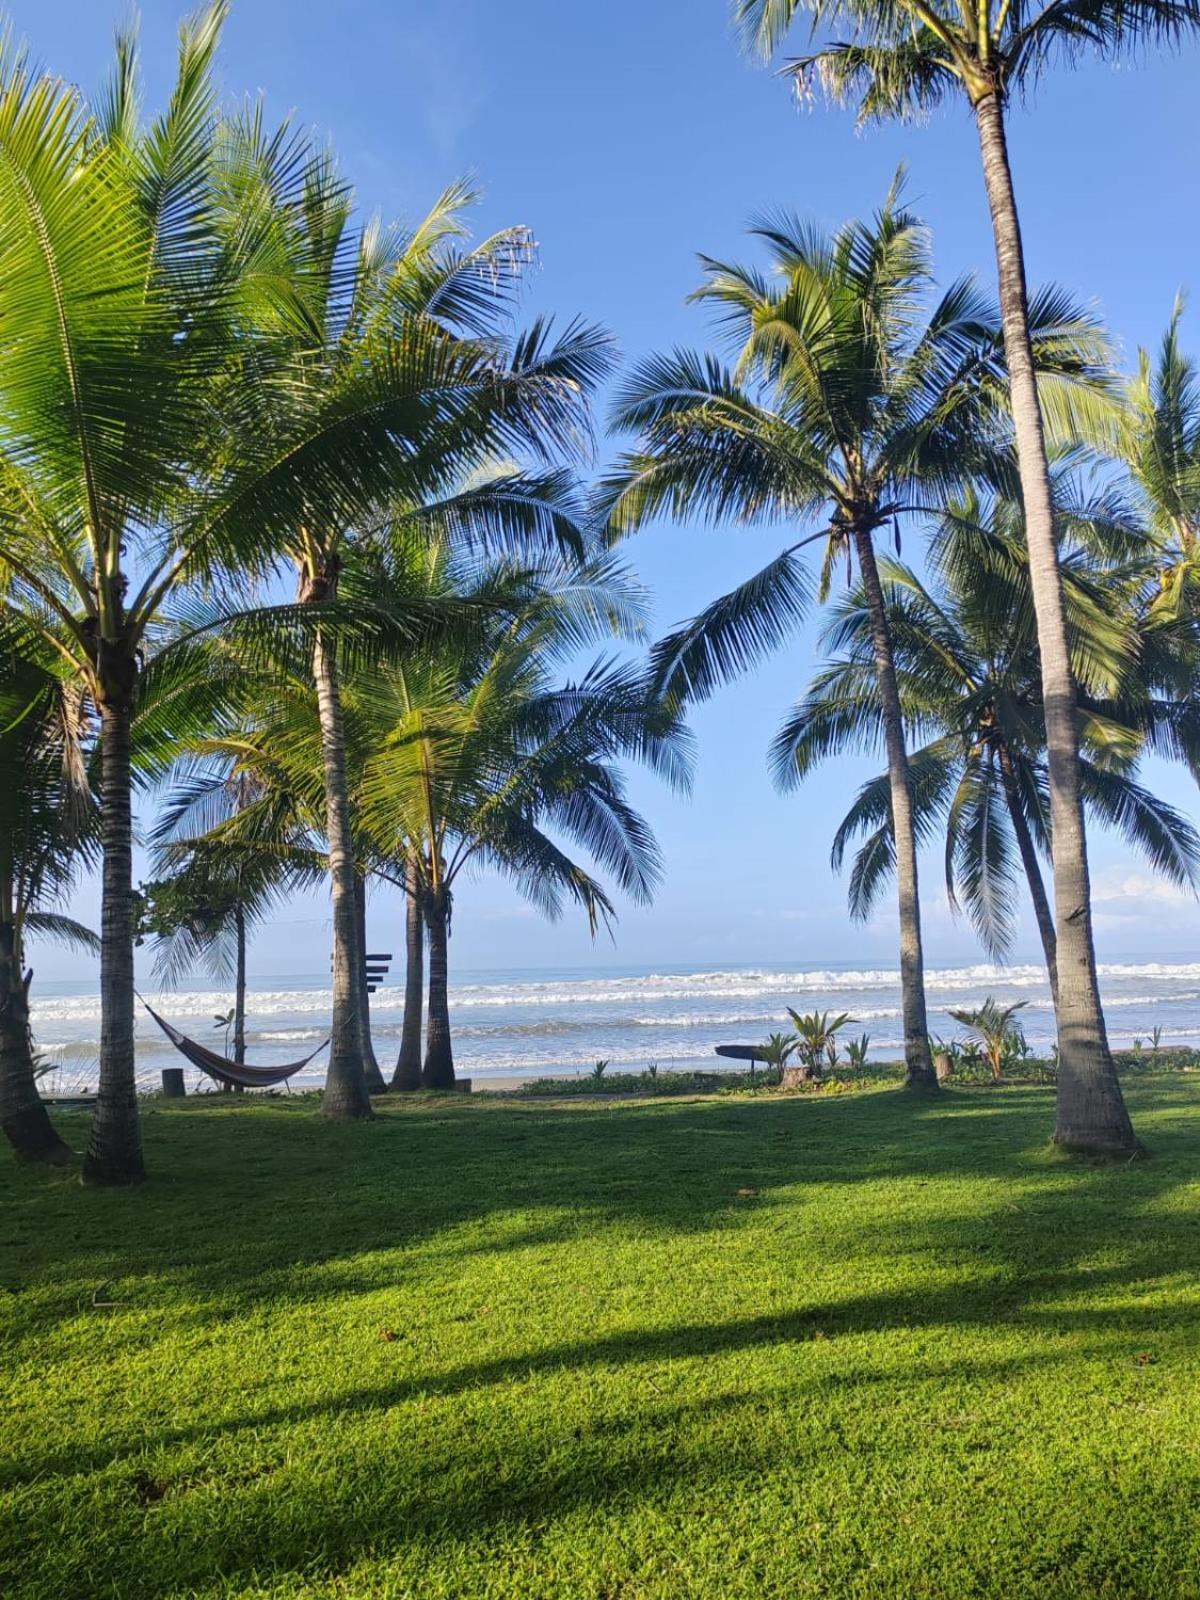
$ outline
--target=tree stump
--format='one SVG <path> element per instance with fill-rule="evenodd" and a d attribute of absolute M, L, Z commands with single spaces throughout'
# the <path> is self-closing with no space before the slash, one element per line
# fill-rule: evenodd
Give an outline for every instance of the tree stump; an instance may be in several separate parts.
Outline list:
<path fill-rule="evenodd" d="M 162 1070 L 162 1093 L 164 1098 L 184 1098 L 186 1094 L 184 1068 L 172 1067 Z"/>
<path fill-rule="evenodd" d="M 812 1081 L 812 1069 L 807 1065 L 787 1065 L 782 1068 L 781 1086 L 785 1089 L 795 1090 Z"/>

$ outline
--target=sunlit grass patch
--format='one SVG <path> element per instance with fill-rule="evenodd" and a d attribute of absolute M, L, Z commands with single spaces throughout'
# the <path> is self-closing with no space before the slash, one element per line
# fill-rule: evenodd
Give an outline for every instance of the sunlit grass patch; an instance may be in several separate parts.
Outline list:
<path fill-rule="evenodd" d="M 140 1193 L 86 1191 L 64 1178 L 4 1166 L 0 1272 L 5 1418 L 0 1479 L 0 1592 L 20 1597 L 151 1596 L 637 1597 L 1188 1596 L 1200 1563 L 1200 1295 L 1196 1287 L 1200 1113 L 1188 1079 L 1139 1079 L 1130 1100 L 1154 1159 L 1126 1167 L 1071 1166 L 1047 1153 L 1053 1091 L 1030 1087 L 960 1090 L 929 1106 L 896 1091 L 857 1095 L 552 1104 L 429 1099 L 387 1107 L 370 1127 L 325 1126 L 303 1102 L 155 1105 L 145 1127 L 154 1180 Z"/>

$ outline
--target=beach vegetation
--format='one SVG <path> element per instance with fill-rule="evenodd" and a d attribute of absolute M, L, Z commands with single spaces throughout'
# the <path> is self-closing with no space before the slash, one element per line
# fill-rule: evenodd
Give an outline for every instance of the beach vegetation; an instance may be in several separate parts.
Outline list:
<path fill-rule="evenodd" d="M 948 905 L 964 912 L 986 953 L 1001 961 L 1010 954 L 1016 929 L 1019 882 L 1025 878 L 1053 994 L 1057 993 L 1057 937 L 1042 862 L 1050 856 L 1049 778 L 1044 711 L 1028 563 L 1019 503 L 1001 494 L 954 503 L 932 521 L 924 554 L 925 577 L 893 558 L 880 561 L 902 713 L 910 735 L 914 822 L 922 843 L 942 842 Z M 1195 760 L 1160 630 L 1149 623 L 1140 600 L 1154 557 L 1133 507 L 1116 486 L 1086 492 L 1065 472 L 1056 483 L 1059 550 L 1076 685 L 1080 688 L 1081 787 L 1090 820 L 1118 832 L 1167 881 L 1192 890 L 1200 877 L 1200 836 L 1189 819 L 1138 780 L 1139 768 L 1150 751 Z M 882 703 L 875 674 L 871 611 L 861 586 L 842 597 L 822 634 L 824 660 L 803 698 L 781 727 L 771 755 L 784 774 L 861 749 L 883 750 Z M 830 859 L 837 870 L 853 849 L 848 906 L 855 921 L 871 917 L 895 865 L 888 777 L 883 773 L 864 784 L 835 834 Z"/>

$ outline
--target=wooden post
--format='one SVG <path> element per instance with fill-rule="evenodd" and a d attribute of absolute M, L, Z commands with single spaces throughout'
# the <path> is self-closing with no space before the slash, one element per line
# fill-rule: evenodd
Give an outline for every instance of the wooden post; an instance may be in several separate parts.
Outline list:
<path fill-rule="evenodd" d="M 184 1069 L 176 1067 L 162 1069 L 162 1093 L 164 1098 L 184 1098 L 186 1094 L 184 1075 Z"/>

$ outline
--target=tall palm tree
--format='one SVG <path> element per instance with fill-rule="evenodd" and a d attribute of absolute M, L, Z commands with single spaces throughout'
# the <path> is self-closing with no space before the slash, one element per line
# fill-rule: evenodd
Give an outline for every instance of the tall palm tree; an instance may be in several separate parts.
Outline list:
<path fill-rule="evenodd" d="M 91 931 L 63 914 L 60 907 L 82 868 L 95 861 L 99 818 L 88 780 L 78 694 L 57 669 L 57 663 L 34 646 L 28 655 L 11 652 L 12 630 L 8 629 L 0 655 L 0 1128 L 20 1158 L 65 1164 L 72 1154 L 54 1128 L 38 1090 L 29 1012 L 29 994 L 33 973 L 26 965 L 29 939 L 59 939 L 95 955 L 99 942 Z"/>
<path fill-rule="evenodd" d="M 6 608 L 23 610 L 58 647 L 83 685 L 99 719 L 103 844 L 101 1064 L 98 1103 L 84 1175 L 104 1181 L 137 1181 L 143 1170 L 134 1088 L 130 764 L 131 728 L 141 652 L 159 611 L 157 592 L 177 553 L 162 557 L 158 528 L 180 493 L 195 438 L 205 432 L 200 403 L 219 339 L 220 312 L 208 307 L 203 336 L 182 337 L 186 313 L 200 309 L 188 286 L 206 266 L 201 220 L 213 115 L 209 68 L 224 9 L 216 4 L 183 31 L 178 81 L 170 106 L 146 137 L 135 126 L 132 50 L 125 40 L 112 93 L 98 121 L 75 89 L 33 72 L 8 49 L 0 63 L 0 400 L 0 553 Z M 131 545 L 150 563 L 151 589 L 132 593 L 127 558 Z"/>
<path fill-rule="evenodd" d="M 800 86 L 815 77 L 834 99 L 857 104 L 862 121 L 923 116 L 953 93 L 965 94 L 976 122 L 992 224 L 1042 672 L 1055 859 L 1055 900 L 1060 972 L 1058 1019 L 1060 1059 L 1055 1140 L 1066 1148 L 1126 1154 L 1138 1147 L 1108 1048 L 1097 979 L 1082 794 L 1078 764 L 1079 728 L 1054 523 L 1050 475 L 1035 363 L 1024 253 L 1007 145 L 1005 118 L 1011 97 L 1033 86 L 1050 64 L 1091 54 L 1110 59 L 1147 44 L 1174 44 L 1200 25 L 1200 0 L 1055 0 L 1039 6 L 1020 0 L 733 0 L 734 14 L 747 40 L 769 57 L 801 11 L 811 18 L 814 34 L 844 33 L 789 66 Z"/>
<path fill-rule="evenodd" d="M 881 532 L 899 537 L 900 521 L 970 481 L 994 454 L 1004 380 L 998 320 L 968 279 L 957 282 L 932 306 L 926 302 L 932 275 L 928 234 L 893 194 L 873 222 L 850 222 L 828 238 L 785 217 L 754 228 L 769 252 L 771 273 L 705 260 L 706 281 L 695 297 L 716 306 L 738 356 L 734 370 L 687 352 L 649 361 L 626 381 L 616 407 L 616 424 L 642 438 L 603 486 L 603 500 L 615 533 L 629 532 L 654 514 L 728 516 L 747 522 L 815 521 L 826 546 L 825 589 L 836 557 L 856 562 L 867 601 L 888 760 L 889 801 L 895 824 L 906 1070 L 910 1088 L 936 1090 L 925 1011 L 916 839 L 901 706 L 874 543 Z M 658 647 L 657 662 L 663 688 L 681 697 L 706 695 L 780 641 L 804 616 L 808 591 L 799 552 L 806 538 Z M 1072 383 L 1097 352 L 1097 333 L 1056 294 L 1045 294 L 1035 305 L 1040 363 Z"/>
<path fill-rule="evenodd" d="M 896 561 L 882 563 L 904 720 L 919 744 L 911 756 L 916 827 L 923 841 L 943 832 L 947 891 L 952 907 L 962 905 L 989 955 L 1006 957 L 1015 935 L 1017 872 L 1025 873 L 1053 993 L 1057 991 L 1057 946 L 1040 860 L 1050 841 L 1044 715 L 1025 545 L 1019 506 L 999 496 L 986 510 L 973 500 L 945 513 L 927 550 L 933 585 Z M 1146 746 L 1146 719 L 1155 717 L 1154 694 L 1139 692 L 1135 681 L 1142 664 L 1129 572 L 1096 563 L 1095 549 L 1136 545 L 1141 531 L 1115 495 L 1070 498 L 1065 485 L 1055 493 L 1073 670 L 1081 691 L 1083 793 L 1091 816 L 1117 829 L 1173 882 L 1194 887 L 1200 860 L 1200 838 L 1185 818 L 1136 781 L 1136 766 Z M 824 643 L 837 654 L 817 674 L 804 701 L 781 729 L 772 754 L 783 784 L 798 782 L 821 760 L 882 743 L 866 595 L 859 590 L 845 598 L 825 631 Z M 834 836 L 833 863 L 840 868 L 848 846 L 859 840 L 850 881 L 850 907 L 855 918 L 868 917 L 893 866 L 894 850 L 885 775 L 865 784 Z"/>
<path fill-rule="evenodd" d="M 471 471 L 508 452 L 550 459 L 577 458 L 588 449 L 588 393 L 609 368 L 609 340 L 599 330 L 575 323 L 557 340 L 542 322 L 515 336 L 507 327 L 512 290 L 534 248 L 528 228 L 509 228 L 469 249 L 463 215 L 475 196 L 464 184 L 451 187 L 417 228 L 352 227 L 353 196 L 327 156 L 305 166 L 301 195 L 276 205 L 271 240 L 278 272 L 290 292 L 280 311 L 278 352 L 283 374 L 276 414 L 338 406 L 360 386 L 363 371 L 382 370 L 406 385 L 411 409 L 402 427 L 391 421 L 376 447 L 390 452 L 390 495 L 423 506 L 453 491 Z M 334 935 L 334 989 L 329 1069 L 322 1110 L 333 1117 L 368 1116 L 367 1067 L 374 1065 L 367 1031 L 361 895 L 356 879 L 338 660 L 328 636 L 318 628 L 313 643 L 312 669 L 320 719 Z M 300 514 L 286 542 L 296 567 L 301 605 L 327 603 L 337 596 L 348 549 L 369 530 L 352 504 L 340 515 Z M 295 149 L 251 124 L 245 138 L 261 158 L 261 186 L 270 204 L 281 186 L 278 172 L 296 164 Z M 422 365 L 435 354 L 437 379 L 427 383 Z"/>

